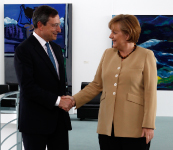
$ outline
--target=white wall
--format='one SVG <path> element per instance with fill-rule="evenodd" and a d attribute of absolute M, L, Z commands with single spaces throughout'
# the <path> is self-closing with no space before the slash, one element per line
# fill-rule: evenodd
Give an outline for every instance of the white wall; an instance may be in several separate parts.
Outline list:
<path fill-rule="evenodd" d="M 72 3 L 73 11 L 73 27 L 72 36 L 73 43 L 72 50 L 73 48 L 72 62 L 72 66 L 73 70 L 72 75 L 73 94 L 77 93 L 80 90 L 81 82 L 88 81 L 92 81 L 96 71 L 98 65 L 102 55 L 105 49 L 111 47 L 111 40 L 107 37 L 109 37 L 110 32 L 108 28 L 108 23 L 111 18 L 113 14 L 121 14 L 148 15 L 166 15 L 173 14 L 172 10 L 172 6 L 173 2 L 170 0 L 147 0 L 143 1 L 135 0 L 77 0 L 29 0 L 16 0 L 18 1 L 10 0 L 0 0 L 0 18 L 1 22 L 0 27 L 0 31 L 2 31 L 0 37 L 0 84 L 4 82 L 4 39 L 3 30 L 4 32 L 3 23 L 3 3 L 7 4 L 20 3 L 18 4 L 27 3 Z M 158 91 L 158 107 L 157 116 L 173 116 L 173 91 Z"/>

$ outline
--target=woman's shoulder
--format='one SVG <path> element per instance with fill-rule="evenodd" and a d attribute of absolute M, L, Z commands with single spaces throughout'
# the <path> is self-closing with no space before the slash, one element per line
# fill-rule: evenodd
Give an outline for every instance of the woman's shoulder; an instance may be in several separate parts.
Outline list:
<path fill-rule="evenodd" d="M 152 53 L 153 51 L 149 49 L 144 48 L 139 46 L 137 46 L 136 50 L 138 50 L 138 52 L 143 53 L 147 53 L 145 54 L 149 53 Z"/>
<path fill-rule="evenodd" d="M 117 53 L 118 50 L 115 48 L 109 48 L 105 50 L 103 55 L 106 57 L 116 56 L 113 54 Z"/>
<path fill-rule="evenodd" d="M 118 51 L 118 49 L 114 48 L 109 48 L 104 51 L 106 52 L 113 53 Z"/>
<path fill-rule="evenodd" d="M 150 55 L 148 56 L 154 56 L 154 52 L 152 50 L 148 49 L 138 46 L 137 47 L 136 49 L 137 55 L 144 56 L 142 57 L 146 56 Z"/>

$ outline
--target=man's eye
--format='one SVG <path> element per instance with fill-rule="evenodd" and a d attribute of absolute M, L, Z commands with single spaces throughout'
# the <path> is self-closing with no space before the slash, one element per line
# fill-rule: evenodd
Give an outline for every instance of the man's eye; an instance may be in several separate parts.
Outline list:
<path fill-rule="evenodd" d="M 60 26 L 60 24 L 55 24 L 56 27 Z"/>

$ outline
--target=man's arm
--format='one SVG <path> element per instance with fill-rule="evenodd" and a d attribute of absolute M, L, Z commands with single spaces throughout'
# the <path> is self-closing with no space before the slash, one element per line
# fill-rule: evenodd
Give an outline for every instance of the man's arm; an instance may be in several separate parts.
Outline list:
<path fill-rule="evenodd" d="M 17 48 L 15 52 L 14 63 L 17 76 L 20 88 L 21 91 L 25 100 L 33 101 L 33 102 L 41 105 L 49 109 L 51 109 L 54 107 L 58 97 L 58 95 L 43 89 L 44 88 L 39 87 L 38 83 L 37 85 L 34 79 L 34 64 L 29 48 L 33 48 L 29 46 L 29 47 L 25 48 L 27 47 L 22 45 L 18 47 Z M 62 101 L 59 106 L 61 109 L 64 103 L 61 103 L 64 101 Z M 66 99 L 66 103 L 71 104 L 71 101 L 67 100 Z M 67 109 L 67 106 L 65 106 L 65 109 Z"/>

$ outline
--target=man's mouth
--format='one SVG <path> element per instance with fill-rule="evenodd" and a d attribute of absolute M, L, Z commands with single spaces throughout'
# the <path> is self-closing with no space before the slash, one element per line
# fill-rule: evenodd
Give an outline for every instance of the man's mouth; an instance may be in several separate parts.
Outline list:
<path fill-rule="evenodd" d="M 56 36 L 59 34 L 56 33 L 52 33 Z"/>

